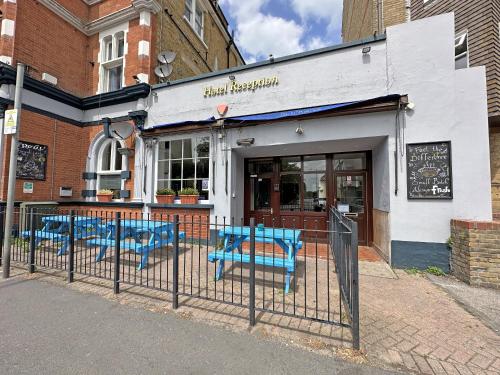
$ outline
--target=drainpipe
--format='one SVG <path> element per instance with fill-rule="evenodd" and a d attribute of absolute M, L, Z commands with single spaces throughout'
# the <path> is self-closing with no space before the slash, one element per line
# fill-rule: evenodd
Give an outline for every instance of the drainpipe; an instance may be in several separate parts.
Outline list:
<path fill-rule="evenodd" d="M 383 8 L 382 10 L 383 4 L 383 0 L 377 0 L 377 32 L 378 34 L 382 34 L 383 32 L 383 18 L 382 20 L 383 14 Z"/>
<path fill-rule="evenodd" d="M 230 64 L 230 49 L 231 47 L 234 43 L 234 30 L 232 30 L 231 36 L 229 41 L 228 42 L 226 49 L 227 57 L 227 63 L 226 65 L 229 70 Z"/>

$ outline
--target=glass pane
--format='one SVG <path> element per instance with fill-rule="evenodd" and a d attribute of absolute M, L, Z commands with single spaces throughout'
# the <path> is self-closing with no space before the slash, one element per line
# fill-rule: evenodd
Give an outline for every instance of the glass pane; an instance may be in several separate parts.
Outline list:
<path fill-rule="evenodd" d="M 113 199 L 115 199 L 119 198 L 119 193 L 121 189 L 121 177 L 118 173 L 117 175 L 100 175 L 99 178 L 99 190 L 106 189 L 112 190 L 113 192 Z"/>
<path fill-rule="evenodd" d="M 173 189 L 177 194 L 181 189 L 181 181 L 179 180 L 171 180 L 170 184 L 170 188 Z"/>
<path fill-rule="evenodd" d="M 182 157 L 182 140 L 173 140 L 175 141 L 171 141 L 171 159 L 181 159 Z"/>
<path fill-rule="evenodd" d="M 122 88 L 122 67 L 121 65 L 116 67 L 108 69 L 108 87 L 109 91 L 114 91 L 118 90 Z"/>
<path fill-rule="evenodd" d="M 455 69 L 463 69 L 468 67 L 468 57 L 466 53 L 461 56 L 456 58 L 455 59 Z"/>
<path fill-rule="evenodd" d="M 183 180 L 182 186 L 184 187 L 182 188 L 194 188 L 195 184 L 195 181 L 193 180 Z"/>
<path fill-rule="evenodd" d="M 326 169 L 326 160 L 324 155 L 316 155 L 314 156 L 305 156 L 304 158 L 304 162 L 303 167 L 305 172 L 312 171 L 325 171 Z"/>
<path fill-rule="evenodd" d="M 195 176 L 195 169 L 194 160 L 192 159 L 187 159 L 183 160 L 183 177 L 184 179 L 189 178 L 194 178 Z"/>
<path fill-rule="evenodd" d="M 210 140 L 209 137 L 202 137 L 197 139 L 197 144 L 196 149 L 197 153 L 197 157 L 209 157 Z"/>
<path fill-rule="evenodd" d="M 164 160 L 169 159 L 169 154 L 170 142 L 168 141 L 163 141 L 159 142 L 159 152 L 158 159 L 160 160 Z"/>
<path fill-rule="evenodd" d="M 184 14 L 186 18 L 190 21 L 191 21 L 192 13 L 192 0 L 186 0 L 185 3 L 185 12 Z"/>
<path fill-rule="evenodd" d="M 317 212 L 326 211 L 326 177 L 325 173 L 308 173 L 304 175 L 304 211 L 313 211 Z"/>
<path fill-rule="evenodd" d="M 268 209 L 271 207 L 271 179 L 267 178 L 252 178 L 251 180 L 252 188 L 252 192 L 253 200 L 251 209 L 255 210 Z"/>
<path fill-rule="evenodd" d="M 286 211 L 296 211 L 300 210 L 300 184 L 301 176 L 298 174 L 292 174 L 288 175 L 281 175 L 281 180 L 280 209 Z"/>
<path fill-rule="evenodd" d="M 350 154 L 338 154 L 334 156 L 334 169 L 338 171 L 347 170 L 364 170 L 366 167 L 366 155 L 363 153 L 354 153 Z"/>
<path fill-rule="evenodd" d="M 184 146 L 183 153 L 183 158 L 192 158 L 193 156 L 192 144 L 192 140 L 190 139 L 184 139 L 183 142 Z"/>
<path fill-rule="evenodd" d="M 169 177 L 169 161 L 159 161 L 158 164 L 158 179 L 168 179 Z"/>
<path fill-rule="evenodd" d="M 181 179 L 182 177 L 181 173 L 182 171 L 182 161 L 180 160 L 176 160 L 178 161 L 172 161 L 171 164 L 171 178 L 177 179 Z"/>
<path fill-rule="evenodd" d="M 115 166 L 114 170 L 116 170 L 118 171 L 122 169 L 122 155 L 117 151 L 120 146 L 121 148 L 121 145 L 119 144 L 116 145 L 115 154 Z"/>
<path fill-rule="evenodd" d="M 157 190 L 164 189 L 164 188 L 168 188 L 169 184 L 169 181 L 167 180 L 158 180 L 157 186 Z"/>
<path fill-rule="evenodd" d="M 300 157 L 292 157 L 290 158 L 282 158 L 281 161 L 281 171 L 301 171 L 301 166 Z"/>
<path fill-rule="evenodd" d="M 199 178 L 209 178 L 209 160 L 210 159 L 207 158 L 203 159 L 198 159 L 196 165 L 196 177 Z"/>
<path fill-rule="evenodd" d="M 124 40 L 123 36 L 120 36 L 117 41 L 117 57 L 122 57 L 124 54 Z"/>
<path fill-rule="evenodd" d="M 102 171 L 108 171 L 110 170 L 111 154 L 111 143 L 108 142 L 105 147 L 102 153 L 101 168 Z"/>
<path fill-rule="evenodd" d="M 110 38 L 108 38 L 105 43 L 105 56 L 104 61 L 108 61 L 112 59 L 112 43 Z"/>
<path fill-rule="evenodd" d="M 364 213 L 364 176 L 336 176 L 336 191 L 337 207 L 341 212 L 356 213 Z"/>
<path fill-rule="evenodd" d="M 203 190 L 203 184 L 202 180 L 196 180 L 196 189 L 198 190 L 201 199 L 208 199 L 208 190 Z"/>
<path fill-rule="evenodd" d="M 250 176 L 251 175 L 258 175 L 262 174 L 271 173 L 273 172 L 273 162 L 271 161 L 251 161 L 253 162 L 249 162 L 248 168 Z"/>

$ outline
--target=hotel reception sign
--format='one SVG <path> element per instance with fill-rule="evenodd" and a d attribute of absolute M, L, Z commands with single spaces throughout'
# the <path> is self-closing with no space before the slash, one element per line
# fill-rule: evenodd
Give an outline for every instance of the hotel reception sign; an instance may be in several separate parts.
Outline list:
<path fill-rule="evenodd" d="M 203 88 L 204 97 L 209 97 L 220 96 L 251 91 L 252 92 L 258 90 L 275 86 L 279 85 L 279 80 L 277 76 L 262 78 L 244 82 L 239 82 L 234 79 L 229 81 L 225 85 L 217 86 L 208 86 Z"/>

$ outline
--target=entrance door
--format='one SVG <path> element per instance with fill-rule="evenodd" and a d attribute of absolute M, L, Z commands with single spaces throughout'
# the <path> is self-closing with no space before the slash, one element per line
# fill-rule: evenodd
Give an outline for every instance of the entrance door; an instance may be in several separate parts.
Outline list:
<path fill-rule="evenodd" d="M 276 198 L 273 190 L 274 178 L 273 160 L 260 160 L 258 161 L 253 161 L 248 163 L 248 174 L 249 176 L 247 202 L 249 202 L 248 212 L 250 217 L 254 217 L 258 224 L 262 223 L 266 226 L 273 226 L 273 215 L 276 203 Z"/>
<path fill-rule="evenodd" d="M 367 176 L 366 172 L 336 172 L 334 177 L 335 181 L 334 186 L 334 201 L 336 206 L 339 211 L 344 213 L 345 215 L 358 223 L 358 239 L 360 245 L 367 245 L 368 228 L 367 201 L 366 186 L 367 180 Z"/>

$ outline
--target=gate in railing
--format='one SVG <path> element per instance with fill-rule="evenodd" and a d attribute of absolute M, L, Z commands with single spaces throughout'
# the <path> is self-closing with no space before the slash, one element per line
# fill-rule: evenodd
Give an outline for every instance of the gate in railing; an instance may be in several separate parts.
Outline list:
<path fill-rule="evenodd" d="M 353 338 L 353 347 L 359 350 L 359 282 L 358 259 L 358 236 L 357 223 L 344 215 L 333 206 L 330 210 L 330 247 L 334 258 L 339 287 L 341 296 L 346 308 L 351 326 Z"/>
<path fill-rule="evenodd" d="M 159 213 L 150 214 L 94 210 L 32 209 L 28 211 L 17 210 L 14 214 L 11 251 L 11 260 L 27 264 L 28 271 L 35 272 L 35 267 L 65 270 L 71 283 L 77 274 L 107 279 L 113 282 L 115 293 L 119 293 L 121 283 L 159 290 L 172 293 L 173 307 L 178 308 L 180 295 L 248 308 L 250 325 L 256 324 L 256 311 L 283 315 L 352 329 L 353 346 L 359 349 L 357 274 L 357 238 L 355 225 L 332 208 L 329 226 L 322 230 L 319 222 L 305 222 L 303 228 L 284 228 L 277 223 L 269 228 L 253 221 L 247 227 L 241 221 L 197 215 L 167 215 Z"/>

